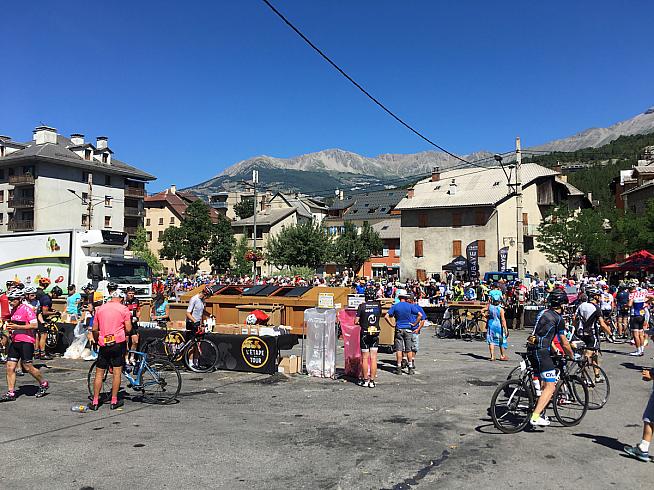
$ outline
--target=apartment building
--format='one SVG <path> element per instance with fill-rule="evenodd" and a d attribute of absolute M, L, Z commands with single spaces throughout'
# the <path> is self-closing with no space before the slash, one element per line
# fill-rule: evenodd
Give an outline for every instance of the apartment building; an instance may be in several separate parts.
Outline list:
<path fill-rule="evenodd" d="M 328 216 L 323 220 L 323 225 L 331 236 L 340 235 L 345 222 L 350 222 L 359 228 L 365 223 L 372 225 L 393 217 L 399 217 L 399 211 L 394 211 L 397 204 L 406 196 L 406 191 L 399 189 L 358 193 L 346 197 L 341 193 L 328 209 Z"/>
<path fill-rule="evenodd" d="M 33 139 L 28 142 L 18 142 L 7 136 L 0 136 L 0 232 L 33 231 L 68 228 L 108 229 L 127 232 L 132 237 L 138 227 L 143 225 L 144 210 L 145 184 L 156 177 L 115 158 L 106 136 L 97 137 L 95 144 L 85 142 L 83 134 L 73 134 L 68 138 L 58 134 L 55 128 L 40 126 L 33 131 Z"/>

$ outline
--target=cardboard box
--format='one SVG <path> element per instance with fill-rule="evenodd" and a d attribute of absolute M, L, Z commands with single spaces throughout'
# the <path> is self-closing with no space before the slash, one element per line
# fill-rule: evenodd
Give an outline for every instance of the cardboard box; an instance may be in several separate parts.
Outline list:
<path fill-rule="evenodd" d="M 301 356 L 290 355 L 292 356 L 284 356 L 280 361 L 278 367 L 278 372 L 291 375 L 296 374 L 301 371 L 302 361 Z"/>

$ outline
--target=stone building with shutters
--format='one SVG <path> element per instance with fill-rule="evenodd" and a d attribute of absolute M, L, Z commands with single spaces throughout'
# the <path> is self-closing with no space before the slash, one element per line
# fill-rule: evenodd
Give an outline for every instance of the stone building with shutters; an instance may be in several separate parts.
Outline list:
<path fill-rule="evenodd" d="M 501 248 L 508 247 L 508 269 L 515 268 L 517 264 L 517 225 L 516 198 L 510 192 L 506 175 L 501 168 L 471 168 L 441 172 L 434 168 L 432 176 L 417 183 L 394 209 L 401 212 L 400 240 L 402 245 L 400 272 L 402 280 L 416 278 L 425 280 L 437 274 L 443 275 L 443 267 L 459 256 L 466 256 L 466 246 L 477 240 L 480 273 L 498 270 L 498 253 Z M 554 206 L 566 201 L 573 208 L 590 207 L 590 203 L 581 192 L 569 184 L 557 171 L 534 164 L 522 164 L 523 197 L 523 222 L 525 270 L 543 276 L 547 273 L 563 274 L 562 267 L 550 263 L 537 248 L 537 227 Z"/>

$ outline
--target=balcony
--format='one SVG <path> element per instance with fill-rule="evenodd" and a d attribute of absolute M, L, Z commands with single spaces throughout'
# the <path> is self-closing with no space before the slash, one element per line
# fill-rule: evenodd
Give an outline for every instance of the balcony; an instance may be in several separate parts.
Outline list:
<path fill-rule="evenodd" d="M 538 225 L 528 224 L 527 225 L 523 225 L 523 235 L 526 236 L 537 236 L 538 234 Z"/>
<path fill-rule="evenodd" d="M 35 185 L 35 177 L 30 174 L 24 174 L 22 175 L 12 175 L 8 176 L 8 183 L 15 186 L 28 185 Z"/>
<path fill-rule="evenodd" d="M 222 201 L 217 201 L 215 202 L 211 202 L 210 205 L 212 207 L 215 209 L 224 209 L 224 210 L 228 209 L 228 205 L 226 202 Z"/>
<path fill-rule="evenodd" d="M 124 232 L 126 233 L 130 236 L 135 236 L 137 231 L 137 227 L 131 227 L 125 226 L 124 228 Z"/>
<path fill-rule="evenodd" d="M 34 224 L 33 220 L 9 220 L 8 227 L 9 231 L 34 231 Z"/>
<path fill-rule="evenodd" d="M 33 208 L 34 206 L 34 198 L 9 198 L 8 203 L 8 207 L 16 209 Z"/>
<path fill-rule="evenodd" d="M 142 188 L 135 187 L 131 186 L 126 186 L 124 192 L 126 197 L 140 198 L 144 198 L 145 196 L 145 190 Z"/>
<path fill-rule="evenodd" d="M 126 216 L 137 217 L 141 217 L 145 216 L 145 210 L 137 207 L 128 207 L 127 205 L 124 209 L 124 215 Z"/>

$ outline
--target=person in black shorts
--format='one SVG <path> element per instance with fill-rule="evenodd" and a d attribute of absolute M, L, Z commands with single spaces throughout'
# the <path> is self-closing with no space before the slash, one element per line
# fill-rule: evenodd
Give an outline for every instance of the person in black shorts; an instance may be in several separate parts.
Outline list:
<path fill-rule="evenodd" d="M 362 375 L 358 382 L 359 386 L 374 388 L 377 371 L 377 356 L 380 330 L 379 324 L 382 313 L 381 304 L 376 299 L 376 292 L 374 288 L 369 287 L 364 290 L 365 302 L 360 304 L 358 308 L 355 320 L 355 324 L 360 325 L 360 342 L 362 357 Z"/>
<path fill-rule="evenodd" d="M 130 311 L 132 327 L 128 340 L 128 349 L 135 350 L 138 348 L 139 339 L 138 330 L 138 324 L 140 313 L 140 303 L 139 299 L 135 297 L 135 288 L 130 286 L 126 290 L 126 297 L 123 303 L 128 309 Z M 134 356 L 127 360 L 132 364 L 134 364 Z"/>

